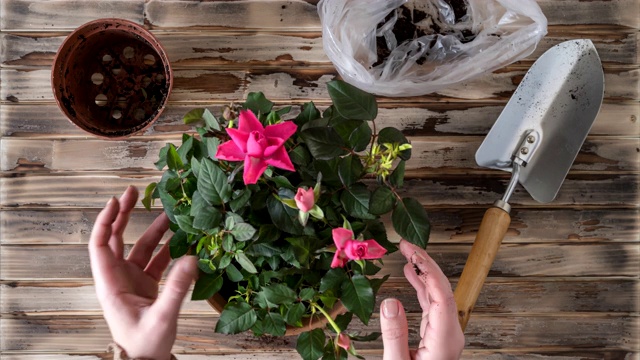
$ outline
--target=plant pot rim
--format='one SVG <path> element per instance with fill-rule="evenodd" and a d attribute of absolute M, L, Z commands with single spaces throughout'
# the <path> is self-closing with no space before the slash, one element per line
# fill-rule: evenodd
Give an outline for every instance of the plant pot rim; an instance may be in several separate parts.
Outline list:
<path fill-rule="evenodd" d="M 286 331 L 284 336 L 296 336 L 304 332 L 323 327 L 329 322 L 324 316 L 317 315 L 310 318 L 310 322 L 302 327 L 296 327 L 286 324 Z M 211 297 L 206 302 L 214 309 L 220 313 L 222 312 L 227 302 L 218 292 Z M 347 310 L 339 299 L 329 312 L 329 313 L 334 320 L 339 315 L 346 313 Z"/>
<path fill-rule="evenodd" d="M 51 79 L 51 85 L 55 100 L 59 108 L 71 123 L 82 130 L 99 138 L 110 140 L 121 140 L 143 132 L 156 122 L 166 107 L 173 88 L 173 71 L 166 52 L 164 48 L 151 32 L 139 24 L 129 20 L 118 18 L 101 18 L 80 25 L 70 34 L 64 40 L 57 51 L 52 64 Z M 143 122 L 141 126 L 135 127 L 131 130 L 127 129 L 126 133 L 110 135 L 106 132 L 101 133 L 81 123 L 76 116 L 69 111 L 63 100 L 63 84 L 65 84 L 65 69 L 68 73 L 67 64 L 73 56 L 78 44 L 85 40 L 84 33 L 99 26 L 103 27 L 102 31 L 116 31 L 134 34 L 136 38 L 150 46 L 158 57 L 164 70 L 166 82 L 166 94 L 152 115 Z M 114 24 L 107 28 L 106 24 Z"/>

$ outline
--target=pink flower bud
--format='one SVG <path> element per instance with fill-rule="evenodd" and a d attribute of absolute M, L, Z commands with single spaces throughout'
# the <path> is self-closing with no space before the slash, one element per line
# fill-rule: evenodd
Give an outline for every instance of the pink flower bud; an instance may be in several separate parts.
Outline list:
<path fill-rule="evenodd" d="M 297 192 L 294 199 L 299 210 L 303 212 L 307 212 L 311 210 L 315 205 L 315 201 L 314 192 L 312 188 L 306 189 L 306 190 L 302 188 L 298 188 Z"/>
<path fill-rule="evenodd" d="M 338 336 L 336 341 L 337 345 L 344 349 L 348 351 L 350 347 L 350 339 L 348 335 L 343 332 L 341 332 Z"/>
<path fill-rule="evenodd" d="M 356 241 L 358 240 L 349 240 L 346 245 L 344 251 L 347 258 L 351 260 L 378 259 L 382 257 L 386 253 L 386 249 L 381 246 L 374 240 Z"/>

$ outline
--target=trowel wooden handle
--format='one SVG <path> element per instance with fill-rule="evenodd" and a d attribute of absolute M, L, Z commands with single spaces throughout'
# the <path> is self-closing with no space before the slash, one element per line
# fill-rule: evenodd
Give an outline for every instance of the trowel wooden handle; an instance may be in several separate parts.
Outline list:
<path fill-rule="evenodd" d="M 455 290 L 454 295 L 458 311 L 459 321 L 463 331 L 466 326 L 477 299 L 497 253 L 504 236 L 509 226 L 511 219 L 508 213 L 500 208 L 494 207 L 486 211 L 459 281 Z"/>

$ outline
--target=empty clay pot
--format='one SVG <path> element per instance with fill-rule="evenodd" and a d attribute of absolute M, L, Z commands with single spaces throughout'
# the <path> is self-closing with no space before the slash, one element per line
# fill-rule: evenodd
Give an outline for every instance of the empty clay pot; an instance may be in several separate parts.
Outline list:
<path fill-rule="evenodd" d="M 172 71 L 166 53 L 155 37 L 142 27 L 130 21 L 119 19 L 100 19 L 82 25 L 66 38 L 55 57 L 52 72 L 52 85 L 54 94 L 59 107 L 72 122 L 82 129 L 97 136 L 112 139 L 123 138 L 144 130 L 157 120 L 166 105 L 171 89 L 173 81 Z"/>

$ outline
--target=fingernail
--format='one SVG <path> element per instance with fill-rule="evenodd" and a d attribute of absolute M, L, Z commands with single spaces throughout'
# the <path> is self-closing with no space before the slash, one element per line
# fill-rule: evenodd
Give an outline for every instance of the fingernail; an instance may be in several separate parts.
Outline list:
<path fill-rule="evenodd" d="M 398 315 L 399 311 L 399 306 L 397 300 L 391 299 L 385 299 L 382 304 L 384 317 L 388 319 L 392 319 L 394 318 Z"/>
<path fill-rule="evenodd" d="M 107 203 L 106 206 L 110 206 L 115 199 L 115 197 L 111 197 Z"/>
<path fill-rule="evenodd" d="M 426 261 L 427 259 L 427 257 L 423 254 L 420 252 L 417 251 L 413 253 L 415 254 L 415 255 L 422 260 Z"/>

